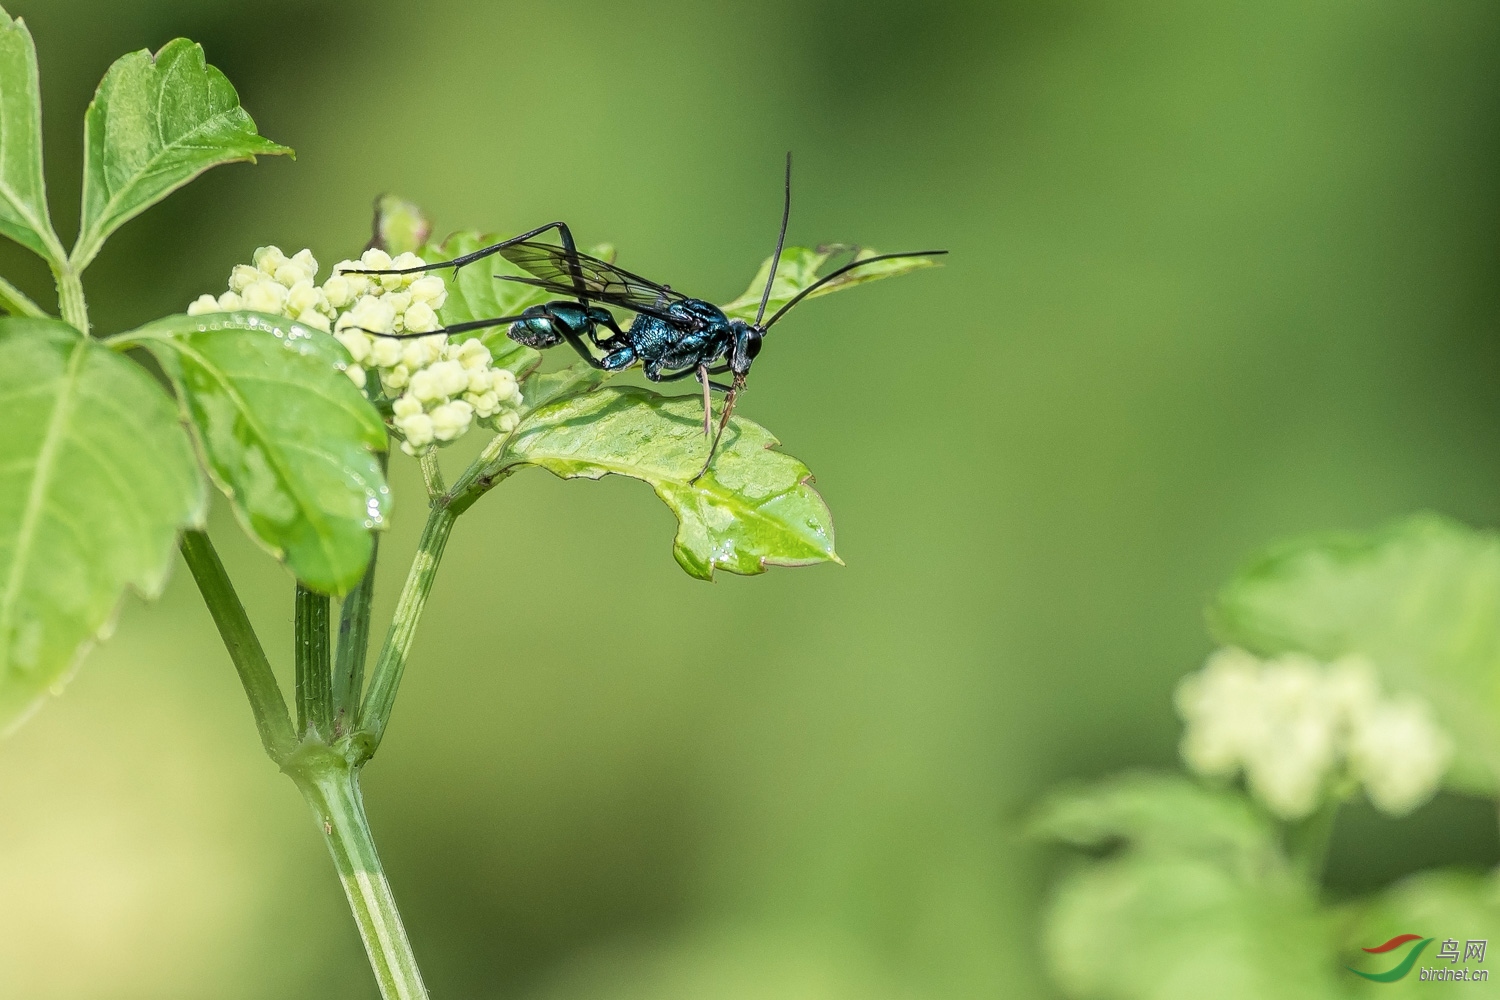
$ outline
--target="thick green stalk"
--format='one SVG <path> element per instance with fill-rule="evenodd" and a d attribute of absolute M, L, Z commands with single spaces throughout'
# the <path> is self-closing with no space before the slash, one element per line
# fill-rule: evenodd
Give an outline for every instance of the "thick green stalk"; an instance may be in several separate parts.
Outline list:
<path fill-rule="evenodd" d="M 58 292 L 59 304 L 62 319 L 86 334 L 91 330 L 80 275 L 70 264 L 54 265 L 54 276 Z"/>
<path fill-rule="evenodd" d="M 334 730 L 336 734 L 343 734 L 354 728 L 364 683 L 364 670 L 367 657 L 371 611 L 380 538 L 380 533 L 375 531 L 372 535 L 372 553 L 365 574 L 356 588 L 345 597 L 340 612 L 339 630 L 333 670 L 333 694 Z"/>
<path fill-rule="evenodd" d="M 313 810 L 330 851 L 384 1000 L 425 1000 L 428 996 L 387 880 L 383 872 L 368 824 L 358 784 L 358 768 L 336 750 L 320 743 L 308 743 L 283 768 L 296 782 Z"/>
<path fill-rule="evenodd" d="M 299 582 L 296 586 L 295 611 L 295 643 L 296 693 L 299 732 L 306 734 L 310 727 L 326 739 L 332 737 L 333 697 L 329 642 L 330 601 L 328 596 L 308 589 Z"/>
<path fill-rule="evenodd" d="M 297 740 L 285 700 L 268 660 L 218 555 L 206 533 L 191 530 L 184 533 L 181 550 L 237 671 L 247 696 L 263 746 L 270 757 L 280 764 L 295 747 Z"/>
<path fill-rule="evenodd" d="M 360 712 L 359 727 L 363 734 L 366 757 L 373 754 L 384 734 L 420 619 L 433 584 L 442 555 L 456 518 L 450 507 L 440 500 L 431 507 L 420 541 L 377 661 L 370 676 L 369 687 Z"/>

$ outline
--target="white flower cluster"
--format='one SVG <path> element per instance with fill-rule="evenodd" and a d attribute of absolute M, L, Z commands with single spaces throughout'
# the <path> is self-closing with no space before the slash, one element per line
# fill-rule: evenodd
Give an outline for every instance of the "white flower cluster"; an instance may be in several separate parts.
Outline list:
<path fill-rule="evenodd" d="M 1186 725 L 1180 751 L 1189 767 L 1201 775 L 1228 778 L 1243 770 L 1252 793 L 1282 819 L 1296 819 L 1312 814 L 1330 785 L 1341 779 L 1362 784 L 1371 802 L 1385 814 L 1405 815 L 1434 795 L 1453 755 L 1452 742 L 1437 724 L 1427 703 L 1413 696 L 1382 697 L 1376 673 L 1367 661 L 1351 657 L 1326 665 L 1306 655 L 1290 654 L 1264 661 L 1243 650 L 1230 648 L 1214 652 L 1202 670 L 1183 679 L 1176 689 L 1175 704 Z"/>
<path fill-rule="evenodd" d="M 309 249 L 303 249 L 289 259 L 277 246 L 259 247 L 253 255 L 253 263 L 237 265 L 232 271 L 226 292 L 217 297 L 206 293 L 187 307 L 188 315 L 245 310 L 283 315 L 327 333 L 337 312 L 324 290 L 314 285 L 319 266 Z"/>
<path fill-rule="evenodd" d="M 321 287 L 313 284 L 319 266 L 309 250 L 303 250 L 289 259 L 275 246 L 256 249 L 252 265 L 238 265 L 231 274 L 228 291 L 220 296 L 203 295 L 188 308 L 189 315 L 244 309 L 283 315 L 326 332 L 332 332 L 352 357 L 347 373 L 360 388 L 366 388 L 371 367 L 378 376 L 377 388 L 393 401 L 393 425 L 403 437 L 402 450 L 415 456 L 434 444 L 446 444 L 464 435 L 477 420 L 503 433 L 515 428 L 522 395 L 512 371 L 493 366 L 490 351 L 477 339 L 452 344 L 442 333 L 429 337 L 383 336 L 419 334 L 442 326 L 437 314 L 447 298 L 446 286 L 440 276 L 411 274 L 366 275 L 343 273 L 349 269 L 398 270 L 422 266 L 423 259 L 407 252 L 394 258 L 377 249 L 366 250 L 359 261 L 342 260 Z"/>

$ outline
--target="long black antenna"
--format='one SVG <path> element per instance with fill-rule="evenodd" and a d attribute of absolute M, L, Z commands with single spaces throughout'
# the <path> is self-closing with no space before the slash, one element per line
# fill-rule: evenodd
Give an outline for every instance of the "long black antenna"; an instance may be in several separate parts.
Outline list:
<path fill-rule="evenodd" d="M 791 184 L 792 154 L 789 150 L 786 157 L 786 166 L 784 211 L 775 251 L 772 259 L 767 281 L 754 325 L 759 326 L 767 307 L 783 247 L 788 226 L 791 203 Z"/>
<path fill-rule="evenodd" d="M 948 250 L 929 250 L 923 251 L 883 254 L 866 258 L 849 263 L 825 276 L 801 291 L 783 306 L 760 329 L 767 330 L 795 305 L 822 286 L 854 269 L 885 260 L 945 255 Z"/>

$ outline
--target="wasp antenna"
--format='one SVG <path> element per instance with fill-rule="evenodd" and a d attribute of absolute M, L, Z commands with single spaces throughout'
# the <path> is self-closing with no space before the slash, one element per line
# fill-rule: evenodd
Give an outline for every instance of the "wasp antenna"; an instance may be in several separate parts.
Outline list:
<path fill-rule="evenodd" d="M 820 279 L 800 292 L 784 305 L 764 325 L 761 330 L 767 330 L 793 307 L 817 289 L 848 272 L 861 267 L 878 262 L 895 259 L 936 256 L 948 254 L 948 250 L 926 250 L 928 251 L 905 252 L 878 255 L 855 261 L 841 267 Z"/>
<path fill-rule="evenodd" d="M 789 150 L 786 157 L 785 192 L 783 217 L 766 284 L 756 318 L 755 325 L 759 326 L 766 310 L 780 259 L 788 226 L 791 201 L 791 184 L 792 154 Z"/>

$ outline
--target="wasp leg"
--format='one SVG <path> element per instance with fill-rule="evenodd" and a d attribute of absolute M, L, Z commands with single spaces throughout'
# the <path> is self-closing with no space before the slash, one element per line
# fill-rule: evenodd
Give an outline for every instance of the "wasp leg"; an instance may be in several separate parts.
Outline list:
<path fill-rule="evenodd" d="M 709 437 L 712 432 L 712 407 L 710 381 L 706 365 L 700 364 L 697 368 L 697 376 L 702 385 L 703 393 L 703 428 L 705 437 Z"/>

